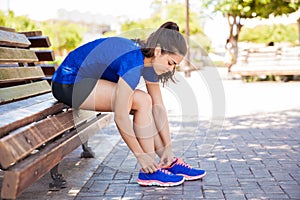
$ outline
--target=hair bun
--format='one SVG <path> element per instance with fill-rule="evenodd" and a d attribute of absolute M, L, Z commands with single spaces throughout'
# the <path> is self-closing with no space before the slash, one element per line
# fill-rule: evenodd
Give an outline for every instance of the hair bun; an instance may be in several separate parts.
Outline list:
<path fill-rule="evenodd" d="M 171 30 L 175 30 L 179 32 L 179 28 L 177 24 L 173 22 L 169 21 L 170 22 L 167 22 L 161 25 L 160 28 L 170 29 Z"/>

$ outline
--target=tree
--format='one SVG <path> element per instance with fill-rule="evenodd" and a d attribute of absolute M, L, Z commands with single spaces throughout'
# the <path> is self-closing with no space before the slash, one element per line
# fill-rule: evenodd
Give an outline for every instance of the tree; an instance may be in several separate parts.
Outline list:
<path fill-rule="evenodd" d="M 51 39 L 52 43 L 52 47 L 58 54 L 58 55 L 62 56 L 69 51 L 75 48 L 82 43 L 83 39 L 82 36 L 85 30 L 85 28 L 78 25 L 74 23 L 71 23 L 67 21 L 47 21 L 43 22 L 43 28 L 44 34 L 49 36 Z"/>
<path fill-rule="evenodd" d="M 14 12 L 13 11 L 9 11 L 8 14 L 3 13 L 5 12 L 0 11 L 0 26 L 4 26 L 8 27 L 13 28 L 17 31 L 29 31 L 38 29 L 38 24 L 35 22 L 34 22 L 26 16 L 15 16 Z"/>
<path fill-rule="evenodd" d="M 206 7 L 213 6 L 216 12 L 221 12 L 227 18 L 229 26 L 229 36 L 226 43 L 230 43 L 233 48 L 235 57 L 237 57 L 238 49 L 238 41 L 240 32 L 243 26 L 244 20 L 257 17 L 262 18 L 268 18 L 272 15 L 275 16 L 279 16 L 292 13 L 296 11 L 300 8 L 300 0 L 221 0 L 217 1 L 211 0 L 206 0 Z"/>
<path fill-rule="evenodd" d="M 51 48 L 59 54 L 57 55 L 64 56 L 65 51 L 69 51 L 80 45 L 83 39 L 82 35 L 86 29 L 84 27 L 80 26 L 75 23 L 71 23 L 66 21 L 55 21 L 51 20 L 43 22 L 38 22 L 32 20 L 26 16 L 15 16 L 13 11 L 9 11 L 7 15 L 6 13 L 0 11 L 0 26 L 4 26 L 13 28 L 17 31 L 29 31 L 42 30 L 44 35 L 49 36 L 52 43 Z"/>
<path fill-rule="evenodd" d="M 183 3 L 167 3 L 169 4 L 161 5 L 160 9 L 155 9 L 155 11 L 153 15 L 149 18 L 136 21 L 127 21 L 123 23 L 121 29 L 123 32 L 134 29 L 139 29 L 143 28 L 144 29 L 151 27 L 155 28 L 157 27 L 167 20 L 174 21 L 181 27 L 181 33 L 185 34 L 185 4 Z M 200 20 L 196 13 L 192 12 L 190 12 L 190 33 L 191 35 L 200 34 L 204 34 L 203 28 L 199 26 L 200 22 Z"/>
<path fill-rule="evenodd" d="M 278 42 L 287 42 L 291 44 L 296 45 L 298 37 L 297 36 L 297 25 L 295 24 L 290 24 L 286 25 L 282 24 L 271 24 L 269 25 L 260 25 L 256 26 L 253 28 L 248 28 L 244 27 L 240 34 L 239 39 L 239 41 L 244 41 L 258 43 L 262 43 L 267 44 L 272 41 L 273 42 L 277 43 Z"/>
<path fill-rule="evenodd" d="M 121 29 L 123 36 L 133 38 L 139 38 L 144 39 L 159 26 L 166 21 L 173 21 L 177 23 L 180 27 L 180 31 L 184 36 L 186 32 L 186 6 L 185 2 L 177 3 L 179 1 L 169 0 L 170 1 L 163 0 L 154 0 L 153 3 L 154 10 L 153 15 L 149 18 L 136 21 L 127 21 L 122 24 Z M 201 23 L 201 17 L 197 13 L 189 11 L 189 16 L 189 55 L 187 58 L 190 65 L 189 68 L 192 69 L 200 69 L 204 65 L 208 65 L 208 56 L 207 51 L 210 49 L 211 43 L 210 39 L 206 36 L 203 29 L 200 25 Z"/>

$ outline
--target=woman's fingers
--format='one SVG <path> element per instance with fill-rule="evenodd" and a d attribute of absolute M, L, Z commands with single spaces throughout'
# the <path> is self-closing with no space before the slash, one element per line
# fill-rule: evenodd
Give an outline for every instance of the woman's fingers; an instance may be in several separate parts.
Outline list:
<path fill-rule="evenodd" d="M 153 163 L 152 165 L 148 165 L 148 166 L 142 168 L 142 171 L 145 173 L 153 173 L 157 171 L 158 170 L 158 166 L 157 163 Z"/>
<path fill-rule="evenodd" d="M 143 172 L 146 173 L 153 173 L 157 171 L 159 167 L 158 163 L 156 162 L 154 158 L 153 158 L 147 154 L 139 154 L 141 155 L 137 155 L 137 158 L 141 166 Z"/>

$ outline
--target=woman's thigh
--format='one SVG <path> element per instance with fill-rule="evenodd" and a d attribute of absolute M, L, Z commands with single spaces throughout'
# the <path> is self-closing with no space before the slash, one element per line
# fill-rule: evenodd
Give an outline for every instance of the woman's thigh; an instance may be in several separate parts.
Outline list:
<path fill-rule="evenodd" d="M 105 112 L 109 112 L 113 111 L 114 100 L 116 85 L 116 83 L 105 80 L 99 79 L 101 80 L 98 80 L 93 90 L 81 105 L 80 108 L 83 109 L 100 111 Z"/>
<path fill-rule="evenodd" d="M 82 109 L 93 110 L 101 112 L 110 112 L 114 111 L 115 93 L 116 87 L 116 83 L 105 80 L 99 79 L 101 80 L 98 80 L 93 90 L 81 105 L 80 108 Z M 151 106 L 151 102 L 149 104 L 149 99 L 152 100 L 151 99 L 148 93 L 144 91 L 137 89 L 135 89 L 133 94 L 132 105 L 129 105 L 128 111 L 133 115 L 135 111 L 140 109 L 150 104 Z"/>

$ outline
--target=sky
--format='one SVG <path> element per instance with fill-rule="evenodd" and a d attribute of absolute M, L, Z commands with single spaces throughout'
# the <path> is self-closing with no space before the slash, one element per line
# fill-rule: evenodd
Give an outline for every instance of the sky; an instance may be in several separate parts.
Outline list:
<path fill-rule="evenodd" d="M 103 16 L 121 17 L 123 19 L 135 20 L 143 18 L 148 18 L 151 14 L 152 11 L 150 7 L 153 0 L 0 0 L 0 10 L 6 11 L 10 9 L 14 12 L 16 16 L 22 15 L 26 15 L 30 18 L 36 20 L 41 21 L 53 18 L 57 18 L 59 9 L 63 9 L 68 11 L 72 11 L 76 10 L 82 13 L 87 12 L 91 14 L 100 14 Z M 206 34 L 212 41 L 214 46 L 223 46 L 226 40 L 228 33 L 228 25 L 226 20 L 222 16 L 218 15 L 211 18 L 207 18 L 204 24 L 204 30 Z M 278 20 L 279 23 L 293 23 L 300 17 L 300 12 L 288 18 L 284 17 Z M 245 26 L 252 27 L 261 23 L 272 23 L 276 20 L 272 19 L 264 22 L 257 19 L 253 19 L 250 21 L 248 20 Z M 199 0 L 189 0 L 190 4 L 190 9 L 199 9 Z M 177 0 L 179 1 L 185 2 L 185 0 Z"/>
<path fill-rule="evenodd" d="M 57 14 L 57 9 L 64 9 L 68 11 L 77 10 L 81 12 L 89 12 L 94 14 L 111 15 L 116 17 L 121 16 L 125 16 L 131 19 L 136 19 L 140 18 L 144 16 L 149 16 L 150 12 L 149 8 L 152 1 L 150 0 L 83 0 L 20 0 L 0 0 L 0 9 L 6 11 L 9 9 L 14 11 L 15 15 L 26 15 L 31 18 L 42 21 L 47 19 L 54 18 Z"/>
<path fill-rule="evenodd" d="M 135 20 L 143 18 L 147 18 L 151 15 L 151 11 L 150 7 L 153 0 L 83 0 L 85 1 L 79 0 L 0 0 L 0 10 L 6 11 L 9 9 L 15 12 L 16 16 L 22 15 L 26 15 L 32 19 L 41 21 L 57 17 L 57 12 L 60 8 L 69 11 L 79 10 L 82 13 L 88 12 L 94 14 L 109 15 L 115 17 L 121 17 L 126 18 L 131 20 Z M 223 34 L 222 36 L 220 33 L 225 33 L 227 23 L 220 18 L 210 19 L 205 24 L 205 30 L 210 38 L 214 41 L 217 45 L 225 41 L 224 37 L 227 37 Z M 198 0 L 190 0 L 190 7 L 194 9 Z M 215 26 L 218 29 L 223 29 L 221 30 L 216 30 Z M 181 1 L 185 2 L 184 0 Z"/>

